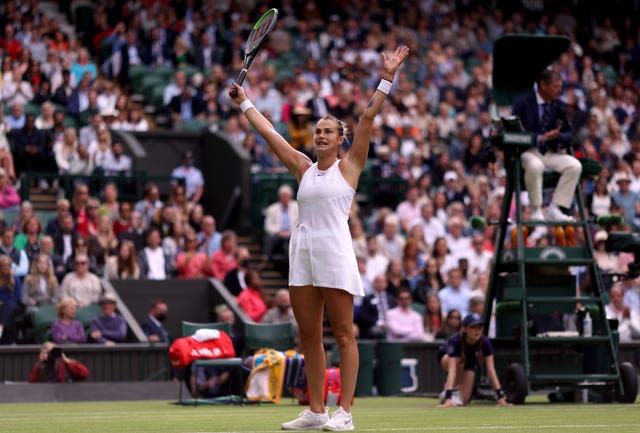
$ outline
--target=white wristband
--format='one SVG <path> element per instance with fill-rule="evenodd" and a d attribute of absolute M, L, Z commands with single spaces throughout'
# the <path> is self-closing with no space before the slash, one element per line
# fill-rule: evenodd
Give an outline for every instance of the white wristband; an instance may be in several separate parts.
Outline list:
<path fill-rule="evenodd" d="M 393 83 L 385 79 L 381 79 L 381 80 L 377 88 L 380 91 L 386 95 L 388 95 L 390 91 Z"/>
<path fill-rule="evenodd" d="M 254 106 L 250 100 L 246 99 L 239 106 L 243 114 L 244 113 L 247 112 L 246 111 Z"/>

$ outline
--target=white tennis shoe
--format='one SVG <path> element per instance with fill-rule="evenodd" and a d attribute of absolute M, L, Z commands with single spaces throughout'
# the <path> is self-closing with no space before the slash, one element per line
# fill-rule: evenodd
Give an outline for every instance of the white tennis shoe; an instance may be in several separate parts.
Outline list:
<path fill-rule="evenodd" d="M 298 418 L 282 424 L 281 427 L 282 430 L 292 430 L 296 431 L 309 430 L 322 430 L 323 426 L 330 420 L 328 413 L 328 408 L 326 408 L 324 413 L 318 413 L 312 412 L 309 408 L 299 414 Z"/>
<path fill-rule="evenodd" d="M 570 222 L 575 221 L 573 217 L 564 213 L 555 203 L 551 203 L 547 209 L 547 218 L 552 221 L 566 222 Z"/>
<path fill-rule="evenodd" d="M 333 414 L 331 417 L 322 428 L 322 430 L 327 431 L 350 431 L 355 429 L 353 424 L 352 417 L 351 413 L 347 413 L 341 406 Z"/>

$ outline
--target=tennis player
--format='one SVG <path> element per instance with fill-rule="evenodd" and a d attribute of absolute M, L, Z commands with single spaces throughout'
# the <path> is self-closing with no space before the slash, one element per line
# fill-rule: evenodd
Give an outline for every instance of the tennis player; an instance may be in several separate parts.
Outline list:
<path fill-rule="evenodd" d="M 299 204 L 299 218 L 291 234 L 289 281 L 291 304 L 298 324 L 309 390 L 310 407 L 294 420 L 281 424 L 283 430 L 307 430 L 348 431 L 354 429 L 351 412 L 351 405 L 355 389 L 359 356 L 353 330 L 353 295 L 364 295 L 348 226 L 348 216 L 360 175 L 366 162 L 374 117 L 378 114 L 391 88 L 394 76 L 410 51 L 407 47 L 399 47 L 389 56 L 382 52 L 382 70 L 380 83 L 368 103 L 356 127 L 352 144 L 340 160 L 337 153 L 346 140 L 346 127 L 344 122 L 330 115 L 322 117 L 315 126 L 314 143 L 318 160 L 314 164 L 309 157 L 290 146 L 274 127 L 252 104 L 241 87 L 233 82 L 228 94 L 245 115 L 250 123 L 268 143 L 272 150 L 299 182 L 297 200 Z M 326 305 L 330 324 L 340 352 L 341 405 L 330 418 L 324 403 L 325 358 L 323 343 L 323 312 Z"/>

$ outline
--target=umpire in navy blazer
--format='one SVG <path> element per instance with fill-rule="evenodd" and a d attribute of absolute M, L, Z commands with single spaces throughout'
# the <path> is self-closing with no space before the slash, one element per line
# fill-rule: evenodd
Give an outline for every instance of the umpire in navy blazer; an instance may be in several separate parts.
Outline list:
<path fill-rule="evenodd" d="M 536 81 L 537 85 L 534 91 L 521 96 L 515 100 L 512 111 L 514 115 L 518 116 L 526 130 L 534 135 L 535 145 L 521 154 L 525 185 L 528 192 L 532 215 L 532 220 L 545 220 L 542 210 L 542 189 L 544 169 L 548 168 L 559 173 L 560 177 L 547 212 L 546 218 L 553 221 L 569 221 L 573 220 L 569 212 L 574 193 L 582 171 L 581 163 L 574 157 L 566 153 L 565 147 L 573 140 L 573 132 L 567 118 L 566 105 L 558 99 L 562 90 L 562 80 L 560 74 L 550 69 L 545 69 L 539 75 Z M 542 232 L 545 228 L 538 226 Z"/>

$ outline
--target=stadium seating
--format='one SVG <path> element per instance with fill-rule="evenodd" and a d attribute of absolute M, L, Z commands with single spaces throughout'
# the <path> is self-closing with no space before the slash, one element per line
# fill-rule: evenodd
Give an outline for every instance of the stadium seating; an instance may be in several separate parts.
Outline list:
<path fill-rule="evenodd" d="M 36 332 L 36 337 L 39 343 L 51 340 L 51 325 L 57 318 L 56 305 L 46 305 L 33 309 L 30 314 L 33 325 Z M 86 306 L 78 308 L 76 312 L 76 319 L 82 323 L 86 333 L 88 333 L 91 320 L 100 314 L 100 308 L 98 304 L 91 304 Z"/>

